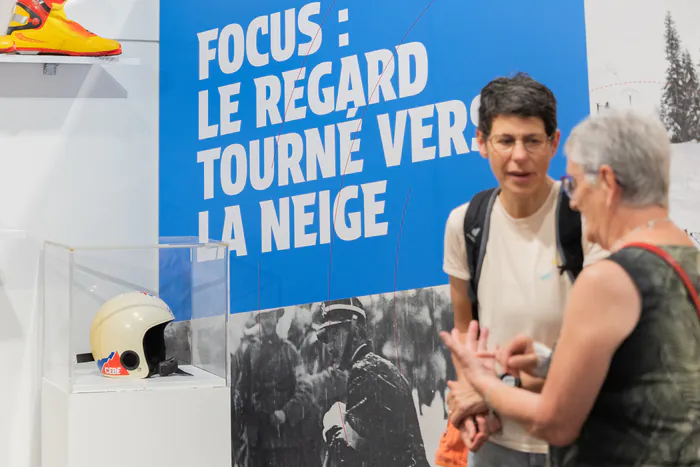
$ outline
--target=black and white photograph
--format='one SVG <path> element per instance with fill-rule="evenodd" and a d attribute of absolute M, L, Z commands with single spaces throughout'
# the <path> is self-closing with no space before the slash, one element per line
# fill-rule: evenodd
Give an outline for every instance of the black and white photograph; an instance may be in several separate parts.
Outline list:
<path fill-rule="evenodd" d="M 446 381 L 455 378 L 450 353 L 440 344 L 439 331 L 453 329 L 453 319 L 448 290 L 446 286 L 329 301 L 232 315 L 229 328 L 231 360 L 233 467 L 281 466 L 311 466 L 432 467 L 440 437 L 447 423 Z"/>

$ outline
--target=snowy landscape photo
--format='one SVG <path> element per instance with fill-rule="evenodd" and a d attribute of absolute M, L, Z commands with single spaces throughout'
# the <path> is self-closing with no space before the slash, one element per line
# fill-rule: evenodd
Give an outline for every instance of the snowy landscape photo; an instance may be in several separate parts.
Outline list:
<path fill-rule="evenodd" d="M 608 108 L 629 107 L 658 116 L 664 122 L 673 143 L 671 170 L 670 213 L 673 220 L 688 231 L 700 233 L 700 108 L 700 28 L 696 25 L 700 14 L 700 2 L 689 0 L 664 0 L 656 2 L 587 0 L 585 4 L 591 109 L 592 115 Z"/>

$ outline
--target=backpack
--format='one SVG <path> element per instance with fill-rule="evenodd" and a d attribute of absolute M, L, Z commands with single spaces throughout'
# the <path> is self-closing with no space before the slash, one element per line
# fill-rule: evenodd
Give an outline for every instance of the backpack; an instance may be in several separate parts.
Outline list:
<path fill-rule="evenodd" d="M 495 201 L 500 191 L 500 188 L 492 188 L 477 193 L 469 203 L 464 220 L 464 234 L 468 266 L 471 278 L 468 283 L 468 292 L 472 307 L 472 319 L 478 320 L 478 285 L 489 233 L 490 215 Z M 563 264 L 559 265 L 560 275 L 567 271 L 572 283 L 582 270 L 584 259 L 583 255 L 581 217 L 579 212 L 572 210 L 569 205 L 569 199 L 562 186 L 557 200 L 556 221 L 556 234 L 558 251 Z"/>

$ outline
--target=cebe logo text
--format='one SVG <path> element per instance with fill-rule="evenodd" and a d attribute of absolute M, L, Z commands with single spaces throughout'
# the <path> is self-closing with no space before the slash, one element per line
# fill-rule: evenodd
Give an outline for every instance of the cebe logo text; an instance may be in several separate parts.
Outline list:
<path fill-rule="evenodd" d="M 122 366 L 119 353 L 117 352 L 112 352 L 108 357 L 104 359 L 100 359 L 97 363 L 101 373 L 105 375 L 112 376 L 126 376 L 130 373 Z"/>

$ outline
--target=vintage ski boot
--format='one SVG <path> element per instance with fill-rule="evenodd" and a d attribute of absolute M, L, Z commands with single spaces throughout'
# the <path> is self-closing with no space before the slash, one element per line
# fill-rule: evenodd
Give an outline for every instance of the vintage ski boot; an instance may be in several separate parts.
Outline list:
<path fill-rule="evenodd" d="M 13 40 L 10 36 L 0 36 L 0 54 L 9 53 L 14 53 L 16 49 L 15 44 Z"/>
<path fill-rule="evenodd" d="M 17 53 L 83 56 L 108 56 L 121 54 L 122 50 L 121 45 L 116 41 L 100 37 L 90 32 L 77 23 L 68 19 L 64 10 L 65 0 L 18 0 L 8 29 L 8 33 L 14 41 Z"/>

